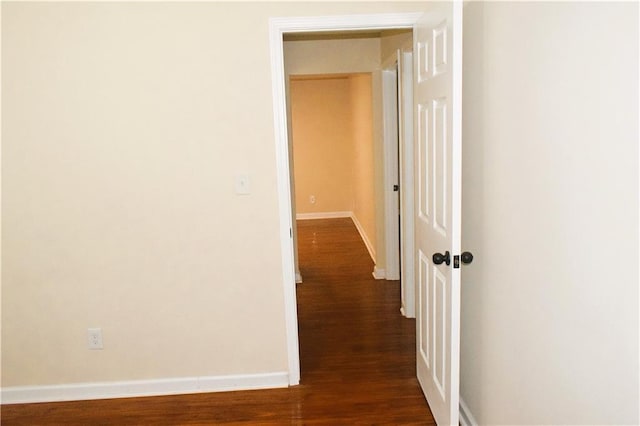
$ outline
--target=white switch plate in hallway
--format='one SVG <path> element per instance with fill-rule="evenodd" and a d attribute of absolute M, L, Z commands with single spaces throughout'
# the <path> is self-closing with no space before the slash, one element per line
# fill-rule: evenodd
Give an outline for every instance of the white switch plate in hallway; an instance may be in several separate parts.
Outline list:
<path fill-rule="evenodd" d="M 241 174 L 236 176 L 235 181 L 235 190 L 236 194 L 247 195 L 245 194 L 250 194 L 250 183 L 249 176 L 246 174 Z"/>

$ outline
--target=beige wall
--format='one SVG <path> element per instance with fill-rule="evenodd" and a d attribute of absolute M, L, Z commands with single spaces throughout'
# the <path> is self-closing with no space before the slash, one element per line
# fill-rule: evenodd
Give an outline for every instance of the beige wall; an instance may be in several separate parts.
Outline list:
<path fill-rule="evenodd" d="M 405 51 L 412 51 L 413 47 L 413 35 L 412 30 L 389 30 L 381 32 L 380 45 L 380 56 L 383 63 L 396 58 L 398 49 Z"/>
<path fill-rule="evenodd" d="M 222 39 L 223 26 L 211 25 L 209 17 L 224 13 L 239 19 L 242 13 L 213 4 L 186 6 L 175 4 L 35 3 L 3 5 L 3 94 L 3 233 L 2 386 L 278 371 L 286 370 L 276 203 L 274 166 L 263 159 L 274 157 L 272 144 L 251 142 L 272 138 L 268 78 L 243 78 L 244 83 L 234 85 L 244 70 L 256 66 L 256 59 L 239 56 L 236 49 L 252 49 L 262 37 L 250 34 L 239 45 L 218 47 L 215 54 L 233 59 L 233 67 L 220 67 L 218 59 L 208 56 L 211 40 Z M 233 176 L 241 171 L 252 174 L 252 195 L 240 197 L 233 194 Z M 105 351 L 86 350 L 86 327 L 103 327 Z M 254 92 L 251 103 L 239 100 L 247 81 Z M 254 221 L 258 209 L 263 220 Z"/>
<path fill-rule="evenodd" d="M 294 163 L 296 192 L 296 211 L 301 214 L 309 213 L 351 212 L 360 227 L 376 261 L 376 223 L 373 144 L 372 99 L 372 80 L 370 74 L 334 74 L 321 76 L 295 77 L 290 79 L 292 115 Z M 310 201 L 311 195 L 315 197 L 315 204 Z"/>
<path fill-rule="evenodd" d="M 375 226 L 377 239 L 376 240 L 376 268 L 384 269 L 386 266 L 386 246 L 384 212 L 385 203 L 384 190 L 384 118 L 382 88 L 382 71 L 379 69 L 371 73 L 373 90 L 372 91 L 373 135 L 374 144 L 373 151 L 374 173 L 374 187 L 375 185 L 374 198 L 377 212 L 381 213 L 377 215 Z"/>
<path fill-rule="evenodd" d="M 65 3 L 6 3 L 2 6 L 2 386 L 33 385 L 287 371 L 277 197 L 268 28 L 268 17 L 409 11 L 424 9 L 423 3 L 132 3 L 69 2 Z M 86 327 L 103 327 L 105 350 L 89 351 L 86 347 Z M 234 195 L 234 176 L 239 173 L 251 174 L 251 195 Z M 229 33 L 243 32 L 229 44 Z"/>
<path fill-rule="evenodd" d="M 292 75 L 319 74 L 353 73 L 370 72 L 380 68 L 380 38 L 343 38 L 331 40 L 300 40 L 284 42 L 284 56 L 286 73 Z"/>
<path fill-rule="evenodd" d="M 638 424 L 638 3 L 478 3 L 470 2 L 465 8 L 463 175 L 463 247 L 477 255 L 473 264 L 463 269 L 462 302 L 461 394 L 479 424 Z"/>
<path fill-rule="evenodd" d="M 370 73 L 351 76 L 350 83 L 352 124 L 352 134 L 354 146 L 352 175 L 353 179 L 353 212 L 369 240 L 370 246 L 375 250 L 378 238 L 376 231 L 376 216 L 382 216 L 382 212 L 376 214 L 375 193 L 375 169 L 372 119 L 373 115 L 372 106 L 372 79 Z M 374 258 L 378 263 L 377 252 L 373 252 Z"/>
<path fill-rule="evenodd" d="M 344 76 L 308 79 L 290 79 L 290 98 L 292 110 L 292 136 L 296 193 L 296 213 L 341 212 L 353 211 L 353 186 L 352 173 L 354 149 L 352 134 L 352 123 L 350 82 L 349 76 Z M 315 204 L 310 201 L 310 196 L 315 196 Z"/>

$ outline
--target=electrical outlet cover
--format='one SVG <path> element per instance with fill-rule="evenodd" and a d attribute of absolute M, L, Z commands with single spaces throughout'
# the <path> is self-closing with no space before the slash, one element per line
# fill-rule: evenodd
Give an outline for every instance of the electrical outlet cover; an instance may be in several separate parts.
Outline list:
<path fill-rule="evenodd" d="M 103 345 L 102 332 L 101 328 L 88 328 L 88 348 L 92 350 L 99 350 L 103 349 Z"/>

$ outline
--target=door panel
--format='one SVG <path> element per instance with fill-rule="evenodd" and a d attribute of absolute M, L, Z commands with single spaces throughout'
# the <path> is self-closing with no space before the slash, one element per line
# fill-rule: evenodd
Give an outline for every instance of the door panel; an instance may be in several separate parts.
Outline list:
<path fill-rule="evenodd" d="M 418 315 L 420 315 L 417 325 L 417 343 L 418 351 L 417 356 L 418 360 L 418 364 L 422 363 L 428 369 L 430 369 L 431 363 L 431 353 L 429 336 L 430 326 L 429 315 L 425 315 L 426 312 L 431 312 L 430 303 L 431 299 L 429 289 L 430 291 L 429 272 L 431 270 L 428 258 L 420 251 L 418 252 L 419 260 L 419 268 L 418 281 L 420 284 L 418 287 L 418 304 L 419 310 Z"/>
<path fill-rule="evenodd" d="M 417 325 L 417 376 L 438 424 L 458 424 L 459 386 L 459 338 L 460 270 L 453 268 L 453 256 L 460 253 L 460 220 L 461 78 L 461 38 L 462 2 L 433 2 L 434 10 L 425 14 L 416 26 L 414 34 L 414 49 L 418 54 L 415 63 L 414 99 L 416 115 L 416 196 L 416 251 L 418 262 L 416 277 L 419 309 L 416 313 Z M 452 255 L 450 264 L 435 264 L 432 257 L 434 253 L 443 253 L 447 251 Z"/>
<path fill-rule="evenodd" d="M 419 220 L 426 224 L 430 223 L 430 213 L 429 208 L 432 203 L 429 203 L 430 193 L 430 178 L 428 174 L 428 170 L 427 165 L 430 161 L 430 146 L 427 138 L 430 120 L 430 109 L 428 105 L 422 104 L 418 104 L 419 127 L 417 131 L 418 139 L 417 147 L 418 151 L 417 157 L 418 161 L 417 167 L 419 171 L 417 184 L 419 199 L 418 203 L 419 207 Z"/>
<path fill-rule="evenodd" d="M 434 229 L 446 238 L 447 234 L 447 205 L 450 198 L 447 193 L 447 162 L 448 164 L 447 151 L 447 97 L 433 100 L 433 119 L 431 120 L 433 128 L 429 134 L 433 139 L 432 145 L 433 149 L 433 178 L 432 182 L 434 195 L 433 206 L 435 211 L 434 220 Z"/>

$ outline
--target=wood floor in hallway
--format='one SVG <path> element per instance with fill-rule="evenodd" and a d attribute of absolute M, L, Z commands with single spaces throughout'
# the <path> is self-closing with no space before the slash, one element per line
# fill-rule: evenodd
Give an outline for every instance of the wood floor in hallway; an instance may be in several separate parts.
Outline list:
<path fill-rule="evenodd" d="M 211 425 L 215 424 L 262 425 L 429 425 L 435 424 L 415 377 L 415 321 L 403 318 L 400 313 L 400 287 L 398 281 L 375 281 L 372 276 L 373 263 L 351 219 L 335 219 L 298 221 L 298 232 L 300 268 L 305 282 L 297 286 L 301 365 L 301 384 L 292 388 L 152 397 L 52 403 L 4 405 L 1 413 L 2 425 Z"/>

